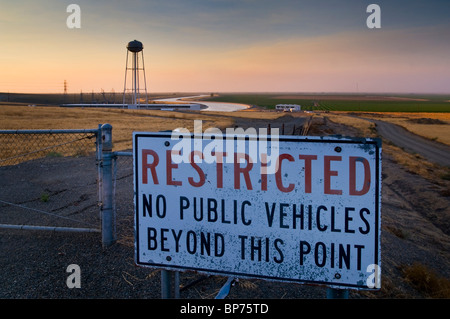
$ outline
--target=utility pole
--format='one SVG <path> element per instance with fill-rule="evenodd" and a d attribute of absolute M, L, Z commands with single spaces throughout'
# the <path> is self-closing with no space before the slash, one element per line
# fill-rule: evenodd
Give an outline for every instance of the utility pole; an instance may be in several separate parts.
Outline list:
<path fill-rule="evenodd" d="M 68 81 L 64 80 L 64 88 L 63 103 L 65 104 L 67 100 L 67 82 Z"/>

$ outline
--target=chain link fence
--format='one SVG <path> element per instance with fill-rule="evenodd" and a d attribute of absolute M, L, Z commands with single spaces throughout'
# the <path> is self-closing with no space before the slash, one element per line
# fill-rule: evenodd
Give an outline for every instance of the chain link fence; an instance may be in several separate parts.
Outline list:
<path fill-rule="evenodd" d="M 98 129 L 84 130 L 0 130 L 0 223 L 2 228 L 31 229 L 98 232 L 100 220 L 98 200 L 99 176 L 98 164 L 100 160 L 101 140 L 100 125 Z"/>
<path fill-rule="evenodd" d="M 134 208 L 133 161 L 132 151 L 114 152 L 113 165 L 113 198 L 114 230 L 117 241 L 126 246 L 130 247 L 134 247 Z"/>
<path fill-rule="evenodd" d="M 41 159 L 59 157 L 83 157 L 95 154 L 96 150 L 96 139 L 98 134 L 98 130 L 0 130 L 0 166 L 9 166 L 36 159 Z"/>
<path fill-rule="evenodd" d="M 108 123 L 91 130 L 0 130 L 0 228 L 86 232 L 102 232 L 102 245 L 107 246 L 118 240 L 127 245 L 133 246 L 134 240 L 133 234 L 134 224 L 133 169 L 132 152 L 112 152 L 112 128 Z M 118 237 L 117 229 L 120 229 Z"/>

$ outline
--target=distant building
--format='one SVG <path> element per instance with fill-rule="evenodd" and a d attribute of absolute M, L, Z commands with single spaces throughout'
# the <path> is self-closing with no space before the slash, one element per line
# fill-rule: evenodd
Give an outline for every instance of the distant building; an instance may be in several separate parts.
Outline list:
<path fill-rule="evenodd" d="M 296 104 L 277 104 L 276 106 L 276 110 L 286 112 L 297 112 L 301 111 L 301 106 Z"/>

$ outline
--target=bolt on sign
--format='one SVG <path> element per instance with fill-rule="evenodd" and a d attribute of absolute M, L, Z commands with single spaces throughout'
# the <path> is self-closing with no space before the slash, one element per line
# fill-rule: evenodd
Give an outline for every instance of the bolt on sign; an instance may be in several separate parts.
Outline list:
<path fill-rule="evenodd" d="M 221 135 L 179 133 L 175 139 L 170 132 L 151 133 L 135 132 L 133 136 L 135 203 L 135 261 L 137 265 L 175 270 L 193 270 L 205 273 L 250 278 L 323 285 L 334 288 L 379 289 L 379 275 L 372 272 L 380 266 L 381 143 L 379 139 L 324 137 Z"/>

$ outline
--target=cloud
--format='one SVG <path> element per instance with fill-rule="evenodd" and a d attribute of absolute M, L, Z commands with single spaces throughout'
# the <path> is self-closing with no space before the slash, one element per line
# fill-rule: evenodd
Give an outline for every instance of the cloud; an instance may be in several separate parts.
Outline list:
<path fill-rule="evenodd" d="M 257 90 L 274 91 L 325 91 L 354 90 L 358 81 L 360 88 L 368 91 L 399 90 L 409 89 L 411 92 L 417 89 L 433 90 L 433 86 L 442 89 L 442 79 L 449 79 L 450 67 L 447 52 L 450 52 L 450 41 L 446 41 L 446 26 L 397 30 L 345 32 L 325 36 L 305 38 L 292 38 L 288 40 L 276 41 L 271 40 L 227 50 L 197 50 L 187 51 L 181 56 L 162 63 L 158 66 L 156 82 L 160 80 L 164 82 L 168 69 L 172 77 L 172 85 L 180 86 L 184 83 L 193 90 L 206 86 L 210 90 L 247 91 Z M 182 74 L 188 75 L 185 79 Z"/>

